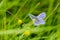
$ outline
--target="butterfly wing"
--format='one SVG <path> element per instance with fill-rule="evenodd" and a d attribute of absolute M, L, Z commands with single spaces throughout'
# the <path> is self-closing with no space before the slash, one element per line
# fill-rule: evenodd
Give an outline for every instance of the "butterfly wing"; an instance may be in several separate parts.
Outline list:
<path fill-rule="evenodd" d="M 41 24 L 45 24 L 45 21 L 42 19 L 37 19 L 39 20 L 35 20 L 34 24 L 35 26 L 39 26 Z"/>
<path fill-rule="evenodd" d="M 29 14 L 29 17 L 32 19 L 36 19 L 36 16 L 35 16 L 31 14 Z"/>
<path fill-rule="evenodd" d="M 40 24 L 45 24 L 45 21 L 43 19 L 39 19 Z"/>
<path fill-rule="evenodd" d="M 37 16 L 38 19 L 42 18 L 43 20 L 46 16 L 45 12 L 43 12 Z"/>
<path fill-rule="evenodd" d="M 40 24 L 39 20 L 35 20 L 34 23 L 35 26 L 39 26 Z"/>

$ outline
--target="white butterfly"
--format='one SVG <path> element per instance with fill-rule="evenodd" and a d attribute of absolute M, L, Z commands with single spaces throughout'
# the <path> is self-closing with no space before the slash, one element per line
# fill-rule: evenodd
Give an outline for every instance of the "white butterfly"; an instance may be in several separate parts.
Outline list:
<path fill-rule="evenodd" d="M 34 25 L 37 26 L 43 24 L 45 24 L 44 18 L 46 17 L 46 13 L 44 12 L 43 12 L 37 16 L 35 16 L 31 14 L 29 14 L 29 16 L 33 21 L 34 19 Z"/>

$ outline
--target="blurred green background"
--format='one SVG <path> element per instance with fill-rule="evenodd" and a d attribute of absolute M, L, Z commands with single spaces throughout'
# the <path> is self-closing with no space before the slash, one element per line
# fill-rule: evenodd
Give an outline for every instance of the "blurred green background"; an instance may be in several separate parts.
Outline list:
<path fill-rule="evenodd" d="M 60 0 L 0 0 L 0 40 L 60 40 Z M 36 16 L 40 14 L 42 12 L 46 12 L 46 18 L 44 19 L 46 23 L 43 25 L 38 26 L 34 26 L 33 22 L 32 21 L 29 16 L 29 14 L 31 14 L 36 15 Z"/>

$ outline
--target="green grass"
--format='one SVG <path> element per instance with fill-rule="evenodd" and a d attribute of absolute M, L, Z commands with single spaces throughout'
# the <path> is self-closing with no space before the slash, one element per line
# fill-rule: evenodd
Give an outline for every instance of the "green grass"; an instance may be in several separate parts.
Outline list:
<path fill-rule="evenodd" d="M 60 40 L 60 0 L 0 0 L 0 40 Z M 42 12 L 46 12 L 46 18 L 44 19 L 46 23 L 43 25 L 38 26 L 34 26 L 33 22 L 32 21 L 29 16 L 29 14 L 38 15 Z M 27 30 L 29 30 L 30 35 L 26 34 L 25 36 L 24 32 Z M 19 25 L 18 22 L 19 19 L 21 19 L 23 23 Z"/>

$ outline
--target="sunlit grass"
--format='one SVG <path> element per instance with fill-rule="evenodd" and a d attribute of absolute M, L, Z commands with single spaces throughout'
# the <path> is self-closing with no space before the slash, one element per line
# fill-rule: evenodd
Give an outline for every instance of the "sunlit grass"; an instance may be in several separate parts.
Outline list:
<path fill-rule="evenodd" d="M 60 40 L 60 0 L 0 0 L 0 40 Z M 29 16 L 29 14 L 32 14 L 36 16 L 40 14 L 42 12 L 46 12 L 46 16 L 44 20 L 45 20 L 46 23 L 44 25 L 34 26 L 33 22 L 32 21 Z"/>

